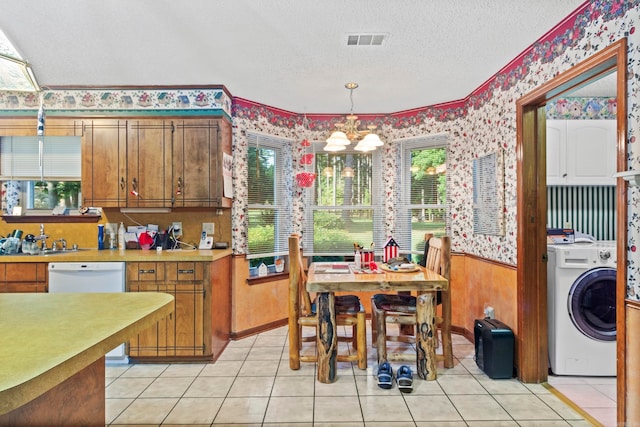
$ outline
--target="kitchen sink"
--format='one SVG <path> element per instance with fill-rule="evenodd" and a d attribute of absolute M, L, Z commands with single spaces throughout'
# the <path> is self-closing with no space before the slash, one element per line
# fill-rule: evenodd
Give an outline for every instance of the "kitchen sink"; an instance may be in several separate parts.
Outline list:
<path fill-rule="evenodd" d="M 54 251 L 50 249 L 47 249 L 34 254 L 24 253 L 8 254 L 8 256 L 38 256 L 36 255 L 45 256 L 52 256 L 70 254 L 88 250 L 89 249 L 78 249 L 58 250 Z"/>

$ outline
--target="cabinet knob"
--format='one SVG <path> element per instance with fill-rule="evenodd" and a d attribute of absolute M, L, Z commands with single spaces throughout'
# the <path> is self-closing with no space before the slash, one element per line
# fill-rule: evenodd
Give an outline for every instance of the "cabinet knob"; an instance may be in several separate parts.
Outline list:
<path fill-rule="evenodd" d="M 140 269 L 139 272 L 141 274 L 155 274 L 155 269 L 151 269 L 147 270 L 143 269 Z"/>
<path fill-rule="evenodd" d="M 126 185 L 124 177 L 121 177 L 120 184 L 121 190 L 124 190 Z"/>
<path fill-rule="evenodd" d="M 192 274 L 194 273 L 194 269 L 179 269 L 178 272 L 180 274 Z"/>

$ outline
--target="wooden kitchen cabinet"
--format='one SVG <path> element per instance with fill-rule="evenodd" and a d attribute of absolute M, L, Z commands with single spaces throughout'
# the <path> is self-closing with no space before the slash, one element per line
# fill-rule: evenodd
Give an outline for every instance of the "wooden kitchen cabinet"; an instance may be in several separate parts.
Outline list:
<path fill-rule="evenodd" d="M 173 315 L 156 323 L 153 327 L 140 332 L 129 341 L 128 352 L 130 357 L 165 357 L 169 355 L 168 349 L 172 344 L 169 332 L 172 328 L 174 320 L 174 316 Z M 171 293 L 171 286 L 164 281 L 164 271 L 165 263 L 151 262 L 132 262 L 126 264 L 126 292 L 156 292 Z"/>
<path fill-rule="evenodd" d="M 171 121 L 163 120 L 130 120 L 127 127 L 127 148 L 126 153 L 127 175 L 126 181 L 127 191 L 127 207 L 167 207 L 171 205 L 172 140 L 172 131 L 173 127 Z"/>
<path fill-rule="evenodd" d="M 206 323 L 204 306 L 211 294 L 207 290 L 209 279 L 208 263 L 200 262 L 131 262 L 126 265 L 126 286 L 128 292 L 165 292 L 174 296 L 173 314 L 151 328 L 140 333 L 129 341 L 129 357 L 141 360 L 157 360 L 164 359 L 171 360 L 187 356 L 192 358 L 211 359 L 211 346 L 206 344 L 205 331 L 210 328 Z"/>
<path fill-rule="evenodd" d="M 175 310 L 174 351 L 175 356 L 201 356 L 205 354 L 204 321 L 205 283 L 204 278 L 205 264 L 201 262 L 172 262 L 166 264 L 166 280 L 170 283 L 174 283 Z"/>
<path fill-rule="evenodd" d="M 231 124 L 224 119 L 181 119 L 159 118 L 126 120 L 107 119 L 85 120 L 82 148 L 82 176 L 83 206 L 151 208 L 180 207 L 231 207 L 232 199 L 223 197 L 223 153 L 231 154 Z"/>
<path fill-rule="evenodd" d="M 48 291 L 47 263 L 0 263 L 0 292 L 5 293 L 17 293 L 24 292 L 31 293 Z"/>
<path fill-rule="evenodd" d="M 161 120 L 115 120 L 99 119 L 86 122 L 82 146 L 82 180 L 83 206 L 120 207 L 164 207 L 170 205 L 171 153 L 171 124 Z"/>
<path fill-rule="evenodd" d="M 84 134 L 82 140 L 82 183 L 82 206 L 119 207 L 125 207 L 127 186 L 126 181 L 126 160 L 127 122 L 123 120 L 115 120 L 99 119 L 97 120 L 85 120 L 84 125 Z"/>
<path fill-rule="evenodd" d="M 231 198 L 224 198 L 223 179 L 223 171 L 224 153 L 231 155 L 231 124 L 224 119 L 185 119 L 183 120 L 174 120 L 175 131 L 173 137 L 173 161 L 172 165 L 174 197 L 173 207 L 231 207 Z"/>
<path fill-rule="evenodd" d="M 45 136 L 82 136 L 83 132 L 83 120 L 54 117 L 47 117 L 45 127 Z M 37 136 L 37 116 L 27 118 L 13 118 L 0 120 L 0 136 Z"/>

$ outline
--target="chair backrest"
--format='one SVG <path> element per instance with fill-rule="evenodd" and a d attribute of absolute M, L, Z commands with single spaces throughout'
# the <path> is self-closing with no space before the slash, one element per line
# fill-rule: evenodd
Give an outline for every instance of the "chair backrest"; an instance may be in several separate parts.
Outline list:
<path fill-rule="evenodd" d="M 425 234 L 424 267 L 433 271 L 450 280 L 451 256 L 451 245 L 449 236 L 435 237 L 430 233 Z"/>
<path fill-rule="evenodd" d="M 306 289 L 307 276 L 304 266 L 304 262 L 300 246 L 300 235 L 293 233 L 289 238 L 289 265 L 290 287 L 290 293 L 295 292 L 300 301 L 302 314 L 309 315 L 313 312 L 310 295 Z"/>

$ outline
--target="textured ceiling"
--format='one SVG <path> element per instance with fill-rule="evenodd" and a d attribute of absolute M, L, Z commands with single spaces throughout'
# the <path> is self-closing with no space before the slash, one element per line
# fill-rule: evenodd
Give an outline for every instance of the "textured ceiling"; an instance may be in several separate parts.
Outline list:
<path fill-rule="evenodd" d="M 346 113 L 351 107 L 346 82 L 355 81 L 361 86 L 353 93 L 354 113 L 390 113 L 464 98 L 582 4 L 583 0 L 344 0 L 191 0 L 187 1 L 165 0 L 0 0 L 0 27 L 33 68 L 39 83 L 45 86 L 74 85 L 104 86 L 135 85 L 225 85 L 232 95 L 298 113 Z M 382 46 L 347 46 L 347 37 L 352 34 L 385 34 Z"/>

